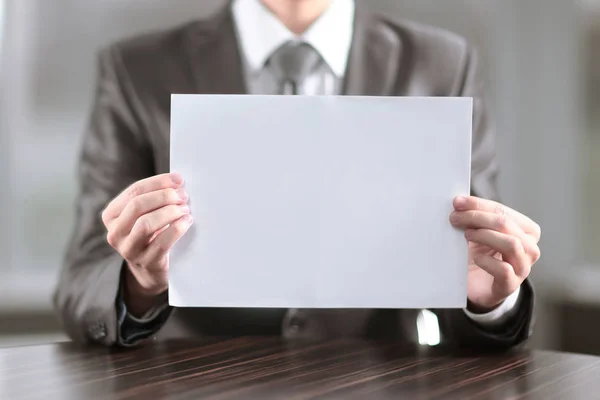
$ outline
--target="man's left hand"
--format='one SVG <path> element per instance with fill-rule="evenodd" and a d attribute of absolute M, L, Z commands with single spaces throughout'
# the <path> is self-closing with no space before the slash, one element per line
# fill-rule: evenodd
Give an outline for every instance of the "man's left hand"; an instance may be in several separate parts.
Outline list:
<path fill-rule="evenodd" d="M 540 251 L 538 244 L 541 234 L 540 226 L 524 215 L 508 207 L 493 201 L 474 197 L 457 197 L 454 201 L 454 211 L 450 217 L 451 225 L 464 230 L 469 247 L 468 292 L 469 307 L 475 312 L 487 312 L 494 309 L 519 288 L 521 284 L 529 275 L 532 267 L 540 257 Z"/>

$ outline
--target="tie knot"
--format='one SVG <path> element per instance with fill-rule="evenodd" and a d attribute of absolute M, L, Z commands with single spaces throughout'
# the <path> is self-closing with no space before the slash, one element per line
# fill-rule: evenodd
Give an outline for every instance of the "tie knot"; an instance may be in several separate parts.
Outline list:
<path fill-rule="evenodd" d="M 279 82 L 280 85 L 290 82 L 295 86 L 300 85 L 309 74 L 316 69 L 322 60 L 318 52 L 310 45 L 306 43 L 289 41 L 277 49 L 269 58 L 268 65 Z"/>

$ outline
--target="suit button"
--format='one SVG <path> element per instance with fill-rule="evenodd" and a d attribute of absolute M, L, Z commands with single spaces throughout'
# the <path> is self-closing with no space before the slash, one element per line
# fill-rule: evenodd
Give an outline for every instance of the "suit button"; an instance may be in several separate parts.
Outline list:
<path fill-rule="evenodd" d="M 301 331 L 304 328 L 305 324 L 305 320 L 302 318 L 297 316 L 293 316 L 295 317 L 292 317 L 289 324 L 289 328 L 292 333 L 297 333 Z"/>
<path fill-rule="evenodd" d="M 311 320 L 310 322 L 309 316 L 305 310 L 301 309 L 290 309 L 286 314 L 283 320 L 282 329 L 283 336 L 287 338 L 297 338 L 303 335 L 305 335 L 310 328 Z"/>
<path fill-rule="evenodd" d="M 106 325 L 102 322 L 98 322 L 93 324 L 89 327 L 89 329 L 90 337 L 94 340 L 98 341 L 105 338 L 107 336 L 107 332 Z"/>

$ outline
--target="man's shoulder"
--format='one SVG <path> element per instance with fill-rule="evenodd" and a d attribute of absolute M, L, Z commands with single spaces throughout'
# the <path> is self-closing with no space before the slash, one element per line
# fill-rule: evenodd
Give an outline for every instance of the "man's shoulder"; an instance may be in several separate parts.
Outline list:
<path fill-rule="evenodd" d="M 418 22 L 385 15 L 387 16 L 375 16 L 377 23 L 386 28 L 389 32 L 401 45 L 403 49 L 403 53 L 412 57 L 414 61 L 429 66 L 437 64 L 444 64 L 448 67 L 463 68 L 465 63 L 473 49 L 471 45 L 466 38 L 454 32 L 434 26 Z"/>
<path fill-rule="evenodd" d="M 99 52 L 101 56 L 108 54 L 128 69 L 132 68 L 137 70 L 141 67 L 149 70 L 153 66 L 165 65 L 171 62 L 179 62 L 186 52 L 193 50 L 193 47 L 199 45 L 205 40 L 213 35 L 222 21 L 222 13 L 203 19 L 195 20 L 180 24 L 174 27 L 140 33 L 117 40 L 103 47 Z"/>
<path fill-rule="evenodd" d="M 453 32 L 440 28 L 412 21 L 391 18 L 387 16 L 376 17 L 376 22 L 391 40 L 395 41 L 399 46 L 403 60 L 401 72 L 406 80 L 413 83 L 414 93 L 427 93 L 433 95 L 456 95 L 460 92 L 462 83 L 467 70 L 474 60 L 474 50 L 468 41 L 463 37 Z"/>
<path fill-rule="evenodd" d="M 443 54 L 447 52 L 459 54 L 468 52 L 470 47 L 466 38 L 454 32 L 438 27 L 410 20 L 403 19 L 390 16 L 376 16 L 379 23 L 384 25 L 391 31 L 406 45 L 410 45 L 422 51 L 437 54 Z"/>
<path fill-rule="evenodd" d="M 192 23 L 188 23 L 165 29 L 148 31 L 125 37 L 110 43 L 102 50 L 116 53 L 122 57 L 129 58 L 132 56 L 143 56 L 147 57 L 175 49 L 179 45 L 181 45 L 186 31 L 189 30 Z"/>

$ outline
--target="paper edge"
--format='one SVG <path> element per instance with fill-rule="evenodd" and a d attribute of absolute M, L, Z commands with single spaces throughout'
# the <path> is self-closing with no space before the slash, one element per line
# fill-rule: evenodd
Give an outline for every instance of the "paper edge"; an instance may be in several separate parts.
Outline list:
<path fill-rule="evenodd" d="M 317 96 L 299 95 L 294 98 L 315 97 L 320 97 L 325 98 L 338 97 L 362 99 L 367 98 L 376 98 L 384 101 L 390 97 L 397 101 L 399 98 L 403 100 L 413 100 L 418 99 L 432 101 L 467 101 L 469 109 L 469 127 L 470 133 L 468 139 L 469 143 L 468 154 L 468 168 L 467 195 L 470 195 L 472 188 L 472 159 L 474 104 L 474 98 L 463 96 L 446 96 L 442 97 L 434 96 L 353 96 L 343 95 L 335 96 L 327 95 Z M 400 310 L 404 309 L 408 310 L 413 309 L 434 309 L 438 308 L 449 309 L 463 309 L 467 307 L 468 300 L 466 292 L 465 296 L 456 303 L 452 302 L 452 305 L 446 304 L 442 306 L 434 303 L 424 306 L 405 306 L 399 307 L 387 306 L 358 306 L 354 305 L 338 306 L 333 305 L 323 306 L 291 305 L 284 308 L 340 309 L 383 309 Z M 169 171 L 172 171 L 172 158 L 173 140 L 175 128 L 173 122 L 174 104 L 177 97 L 236 97 L 240 98 L 255 97 L 275 97 L 280 95 L 260 94 L 250 96 L 239 94 L 201 94 L 171 93 L 170 112 L 169 163 Z M 218 306 L 193 302 L 187 304 L 173 287 L 170 277 L 169 279 L 168 302 L 170 306 L 199 308 L 204 307 L 227 308 L 262 308 L 266 309 L 273 308 L 282 308 L 279 306 L 249 305 L 228 305 Z M 468 288 L 468 274 L 465 280 L 466 288 Z M 467 248 L 466 258 L 466 262 L 468 266 L 468 250 Z M 315 298 L 319 297 L 315 292 Z M 318 291 L 318 286 L 314 288 Z"/>

